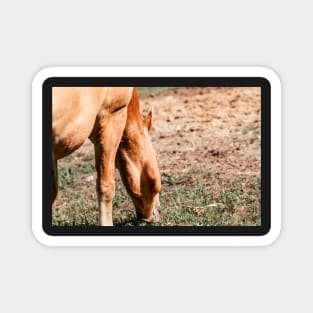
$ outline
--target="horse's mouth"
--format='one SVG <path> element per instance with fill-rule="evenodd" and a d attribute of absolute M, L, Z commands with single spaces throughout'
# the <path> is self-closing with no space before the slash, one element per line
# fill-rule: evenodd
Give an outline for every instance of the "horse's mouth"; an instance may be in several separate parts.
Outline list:
<path fill-rule="evenodd" d="M 142 216 L 137 210 L 137 215 L 138 219 L 139 219 L 148 223 L 159 223 L 161 221 L 161 217 L 159 212 L 160 208 L 160 204 L 159 197 L 158 197 L 154 208 L 153 211 L 153 213 L 151 217 L 147 217 L 149 218 Z"/>
<path fill-rule="evenodd" d="M 159 220 L 161 220 L 159 211 L 156 209 L 154 209 L 153 214 L 152 216 L 148 218 L 142 217 L 139 216 L 139 219 L 148 223 L 157 223 L 161 221 Z"/>

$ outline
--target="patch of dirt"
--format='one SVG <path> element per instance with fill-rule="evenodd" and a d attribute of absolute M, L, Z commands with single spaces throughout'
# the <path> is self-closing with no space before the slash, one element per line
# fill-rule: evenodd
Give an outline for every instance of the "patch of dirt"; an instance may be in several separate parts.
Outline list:
<path fill-rule="evenodd" d="M 161 174 L 166 175 L 182 174 L 194 167 L 211 171 L 214 176 L 223 179 L 233 179 L 239 176 L 249 177 L 254 176 L 260 177 L 261 163 L 261 90 L 257 87 L 207 87 L 203 88 L 193 87 L 189 88 L 172 88 L 151 96 L 141 96 L 141 107 L 145 113 L 152 104 L 153 107 L 153 128 L 151 137 L 158 154 L 158 158 Z"/>

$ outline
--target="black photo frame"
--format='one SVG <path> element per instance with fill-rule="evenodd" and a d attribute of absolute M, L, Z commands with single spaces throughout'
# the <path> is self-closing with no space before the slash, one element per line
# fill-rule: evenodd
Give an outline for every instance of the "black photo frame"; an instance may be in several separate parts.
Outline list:
<path fill-rule="evenodd" d="M 148 236 L 262 236 L 267 234 L 271 228 L 271 84 L 266 78 L 262 77 L 141 77 L 72 77 L 51 77 L 45 80 L 42 86 L 42 227 L 45 233 L 50 236 L 139 236 L 143 235 Z M 156 226 L 152 227 L 140 226 L 115 226 L 111 227 L 89 226 L 52 226 L 52 213 L 51 192 L 52 188 L 51 147 L 52 103 L 52 88 L 59 86 L 104 86 L 108 87 L 115 86 L 158 87 L 261 87 L 261 226 L 255 226 Z"/>

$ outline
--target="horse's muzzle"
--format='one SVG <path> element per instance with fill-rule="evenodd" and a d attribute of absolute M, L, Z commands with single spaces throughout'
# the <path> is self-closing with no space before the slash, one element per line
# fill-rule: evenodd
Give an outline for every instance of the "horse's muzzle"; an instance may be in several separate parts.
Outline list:
<path fill-rule="evenodd" d="M 158 197 L 155 206 L 153 210 L 153 212 L 152 216 L 148 218 L 144 217 L 137 213 L 138 218 L 148 223 L 157 223 L 161 221 L 160 213 L 159 212 L 160 206 L 159 195 Z"/>

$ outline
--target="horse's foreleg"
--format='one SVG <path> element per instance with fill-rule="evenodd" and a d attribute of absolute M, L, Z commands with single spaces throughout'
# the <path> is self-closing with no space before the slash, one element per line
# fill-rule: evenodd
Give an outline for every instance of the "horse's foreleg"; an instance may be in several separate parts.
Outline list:
<path fill-rule="evenodd" d="M 114 195 L 115 191 L 114 170 L 114 162 L 115 156 L 114 151 L 110 151 L 105 149 L 101 144 L 95 144 L 95 154 L 97 174 L 97 180 L 96 185 L 98 201 L 99 213 L 99 222 L 100 226 L 113 226 L 112 213 L 112 202 Z"/>
<path fill-rule="evenodd" d="M 109 119 L 102 120 L 94 130 L 90 138 L 94 144 L 95 148 L 95 156 L 97 175 L 97 192 L 99 211 L 100 215 L 99 222 L 100 226 L 113 226 L 112 211 L 112 202 L 115 191 L 115 159 L 117 150 L 121 140 L 126 121 L 126 109 L 125 112 L 120 112 Z"/>

